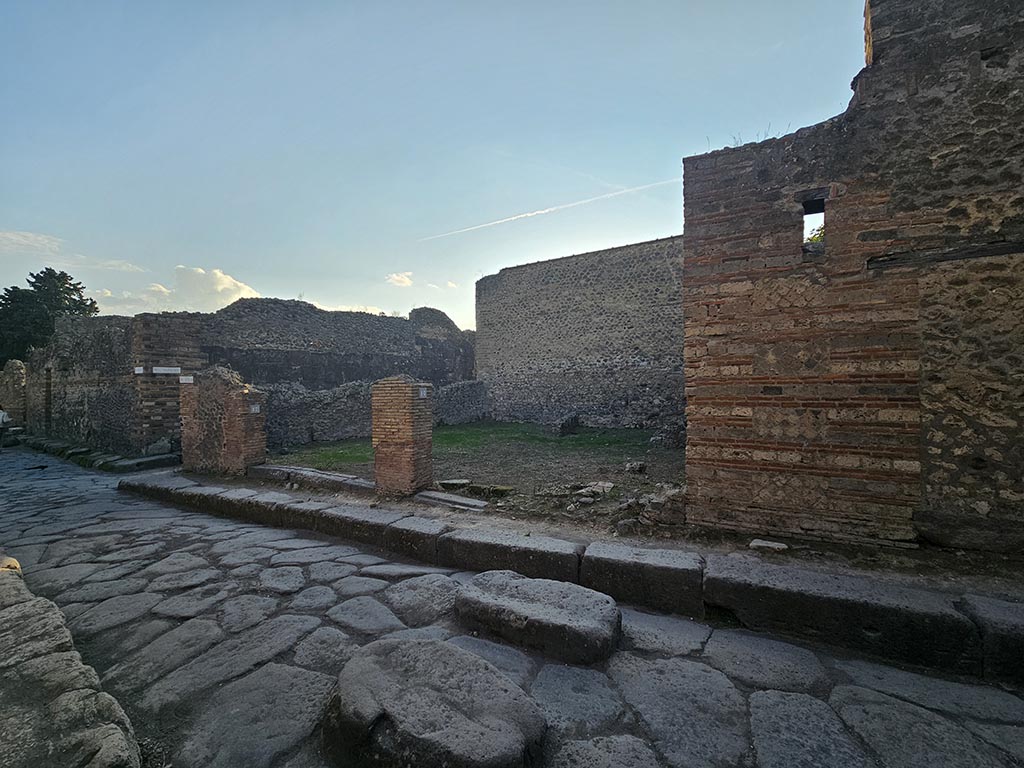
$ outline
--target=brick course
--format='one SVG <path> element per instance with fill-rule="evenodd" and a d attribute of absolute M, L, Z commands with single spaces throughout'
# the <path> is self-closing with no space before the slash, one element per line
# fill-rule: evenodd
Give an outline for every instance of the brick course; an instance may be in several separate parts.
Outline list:
<path fill-rule="evenodd" d="M 247 467 L 264 462 L 266 457 L 265 409 L 266 399 L 263 393 L 245 384 L 237 373 L 223 367 L 215 366 L 196 373 L 192 383 L 184 382 L 180 384 L 182 468 L 190 471 L 227 474 L 244 474 Z"/>

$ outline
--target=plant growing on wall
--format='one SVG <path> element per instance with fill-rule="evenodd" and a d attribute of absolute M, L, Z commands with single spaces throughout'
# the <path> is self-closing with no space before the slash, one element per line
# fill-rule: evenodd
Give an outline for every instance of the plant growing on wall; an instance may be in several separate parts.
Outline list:
<path fill-rule="evenodd" d="M 54 331 L 54 318 L 59 314 L 90 316 L 98 314 L 99 309 L 94 299 L 84 297 L 85 286 L 66 272 L 47 267 L 36 273 L 30 273 L 27 279 L 28 288 L 13 286 L 6 288 L 0 298 L 0 368 L 10 359 L 24 359 L 29 348 L 45 345 Z"/>

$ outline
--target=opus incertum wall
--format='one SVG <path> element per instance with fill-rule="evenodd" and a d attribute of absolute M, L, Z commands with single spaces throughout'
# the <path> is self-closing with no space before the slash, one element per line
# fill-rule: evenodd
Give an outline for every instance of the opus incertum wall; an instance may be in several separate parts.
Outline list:
<path fill-rule="evenodd" d="M 477 377 L 487 385 L 494 416 L 497 420 L 547 423 L 575 413 L 584 424 L 597 426 L 658 427 L 683 417 L 684 397 L 682 345 L 684 336 L 681 303 L 681 238 L 674 237 L 504 269 L 477 282 Z"/>
<path fill-rule="evenodd" d="M 687 410 L 687 521 L 743 530 L 906 545 L 921 537 L 948 545 L 1011 550 L 1024 545 L 1024 131 L 1024 9 L 1017 3 L 982 0 L 871 0 L 867 8 L 868 66 L 854 79 L 854 97 L 844 115 L 782 138 L 685 159 L 684 301 Z M 803 247 L 804 215 L 825 212 L 824 245 Z"/>

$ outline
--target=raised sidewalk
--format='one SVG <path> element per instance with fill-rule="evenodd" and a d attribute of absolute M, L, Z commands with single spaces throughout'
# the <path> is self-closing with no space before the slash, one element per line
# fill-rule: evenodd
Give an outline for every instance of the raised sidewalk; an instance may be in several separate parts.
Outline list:
<path fill-rule="evenodd" d="M 631 546 L 604 540 L 585 544 L 554 537 L 455 525 L 440 519 L 356 503 L 340 504 L 336 501 L 301 501 L 288 494 L 254 487 L 225 486 L 165 472 L 121 480 L 120 489 L 204 511 L 276 526 L 302 528 L 379 546 L 435 565 L 472 570 L 509 569 L 528 576 L 580 583 L 624 602 L 696 618 L 728 616 L 750 629 L 783 633 L 892 660 L 1024 686 L 1024 605 L 981 595 L 945 592 L 899 584 L 865 574 L 842 573 L 772 562 L 749 554 L 718 555 Z M 280 481 L 280 467 L 253 468 L 251 480 Z"/>

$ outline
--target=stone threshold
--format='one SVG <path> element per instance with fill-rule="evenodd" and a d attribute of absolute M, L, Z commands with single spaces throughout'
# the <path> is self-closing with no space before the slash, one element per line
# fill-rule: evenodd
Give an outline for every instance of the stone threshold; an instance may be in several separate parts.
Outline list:
<path fill-rule="evenodd" d="M 180 465 L 182 457 L 177 453 L 162 454 L 140 457 L 126 457 L 109 452 L 78 445 L 61 440 L 37 436 L 23 436 L 19 438 L 21 445 L 62 458 L 84 467 L 115 473 L 125 473 L 165 468 Z"/>
<path fill-rule="evenodd" d="M 19 568 L 13 559 L 0 557 L 0 657 L 3 673 L 0 677 L 0 699 L 5 709 L 5 735 L 14 735 L 3 754 L 3 765 L 9 768 L 87 764 L 92 768 L 140 768 L 140 751 L 132 725 L 118 701 L 102 690 L 96 671 L 83 663 L 59 608 L 51 601 L 34 595 L 23 582 Z"/>
<path fill-rule="evenodd" d="M 249 467 L 246 473 L 248 477 L 258 481 L 273 482 L 296 488 L 337 491 L 351 491 L 376 494 L 375 484 L 371 481 L 351 475 L 296 466 L 263 464 Z M 423 503 L 452 509 L 479 512 L 486 510 L 489 504 L 485 501 L 437 490 L 425 490 L 414 495 L 412 499 Z"/>
<path fill-rule="evenodd" d="M 373 545 L 435 565 L 470 570 L 511 570 L 527 576 L 577 583 L 627 603 L 699 619 L 706 617 L 729 619 L 749 629 L 785 634 L 893 661 L 1024 686 L 1024 605 L 979 595 L 951 593 L 890 583 L 872 576 L 819 570 L 770 562 L 753 554 L 706 555 L 678 550 L 645 548 L 610 542 L 577 543 L 553 537 L 500 530 L 464 527 L 402 511 L 326 501 L 299 501 L 287 494 L 246 487 L 213 485 L 170 473 L 121 480 L 119 489 L 199 510 L 264 524 L 306 529 Z"/>

